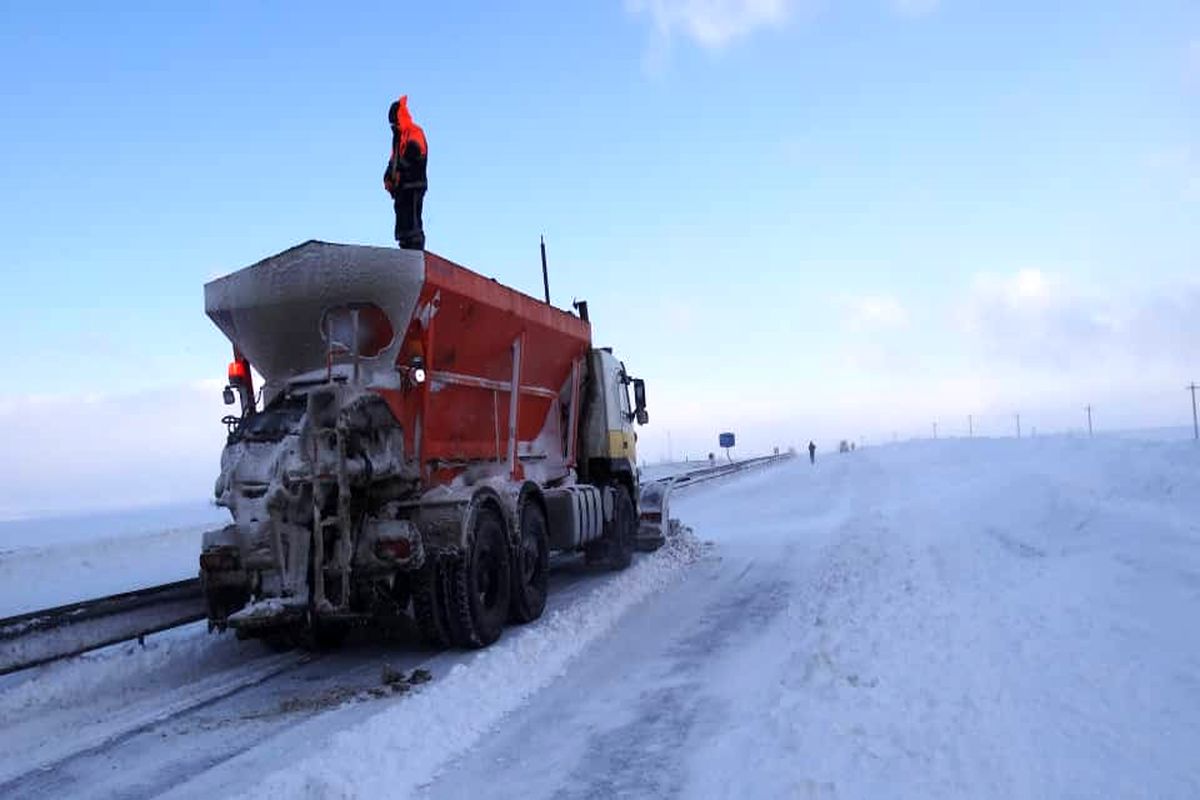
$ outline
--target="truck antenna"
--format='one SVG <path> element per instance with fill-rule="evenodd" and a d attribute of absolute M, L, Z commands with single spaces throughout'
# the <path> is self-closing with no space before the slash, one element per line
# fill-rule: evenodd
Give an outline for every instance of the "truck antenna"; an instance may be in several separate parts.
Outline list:
<path fill-rule="evenodd" d="M 541 260 L 545 295 L 545 302 L 549 305 L 551 304 L 548 280 L 548 270 L 547 263 L 546 248 L 544 240 L 544 236 L 540 236 L 540 243 Z"/>

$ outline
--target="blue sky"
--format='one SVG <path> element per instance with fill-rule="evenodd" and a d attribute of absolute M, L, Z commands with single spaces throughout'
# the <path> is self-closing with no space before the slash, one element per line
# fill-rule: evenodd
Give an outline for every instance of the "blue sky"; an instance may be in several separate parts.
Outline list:
<path fill-rule="evenodd" d="M 644 456 L 665 456 L 668 429 L 674 454 L 708 452 L 719 429 L 740 430 L 748 446 L 917 435 L 937 419 L 952 433 L 970 412 L 999 435 L 1016 408 L 1052 431 L 1080 425 L 1082 404 L 1094 402 L 1112 427 L 1189 422 L 1182 384 L 1198 378 L 1200 203 L 1200 7 L 1192 2 L 966 2 L 962 0 L 638 0 L 594 3 L 305 4 L 301 3 L 93 4 L 3 2 L 1 13 L 0 233 L 7 248 L 0 308 L 16 337 L 1 353 L 0 421 L 34 429 L 0 511 L 52 504 L 51 472 L 66 456 L 105 502 L 205 494 L 221 439 L 211 383 L 222 378 L 228 346 L 202 313 L 202 283 L 308 238 L 389 245 L 392 209 L 379 183 L 388 144 L 385 109 L 401 91 L 431 140 L 428 248 L 538 295 L 537 236 L 547 235 L 554 300 L 589 299 L 598 343 L 614 345 L 650 384 L 653 424 L 643 431 Z M 153 428 L 161 487 L 139 490 L 123 482 L 145 454 L 145 430 Z M 129 454 L 120 468 L 106 452 Z"/>

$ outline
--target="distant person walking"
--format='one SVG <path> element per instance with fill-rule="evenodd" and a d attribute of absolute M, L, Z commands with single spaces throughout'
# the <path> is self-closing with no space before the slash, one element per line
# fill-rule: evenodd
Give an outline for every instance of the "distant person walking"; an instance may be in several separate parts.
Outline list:
<path fill-rule="evenodd" d="M 423 199 L 427 186 L 427 163 L 428 147 L 423 129 L 414 122 L 407 108 L 407 95 L 391 104 L 387 115 L 392 132 L 391 154 L 383 178 L 385 188 L 393 198 L 395 215 L 395 238 L 401 248 L 420 250 L 424 249 L 425 240 L 422 221 Z"/>
<path fill-rule="evenodd" d="M 810 463 L 815 465 L 815 458 L 816 446 L 814 442 L 810 441 L 808 446 L 808 450 L 810 458 Z"/>

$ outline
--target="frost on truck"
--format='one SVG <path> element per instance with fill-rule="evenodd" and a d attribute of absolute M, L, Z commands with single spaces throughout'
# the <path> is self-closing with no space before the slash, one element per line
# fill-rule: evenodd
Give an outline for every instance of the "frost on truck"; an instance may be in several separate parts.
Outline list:
<path fill-rule="evenodd" d="M 545 605 L 550 550 L 584 550 L 589 560 L 619 569 L 629 565 L 634 548 L 653 549 L 663 540 L 659 524 L 640 518 L 634 421 L 646 422 L 645 388 L 610 351 L 592 348 L 589 322 L 508 288 L 428 252 L 309 242 L 205 285 L 206 313 L 234 345 L 225 400 L 240 403 L 242 413 L 224 418 L 230 430 L 215 489 L 218 504 L 230 510 L 232 523 L 205 536 L 199 561 L 211 628 L 256 636 L 333 644 L 354 624 L 389 621 L 411 613 L 425 638 L 439 645 L 482 647 L 497 639 L 505 624 L 539 618 Z M 264 379 L 260 403 L 251 379 L 252 367 Z"/>

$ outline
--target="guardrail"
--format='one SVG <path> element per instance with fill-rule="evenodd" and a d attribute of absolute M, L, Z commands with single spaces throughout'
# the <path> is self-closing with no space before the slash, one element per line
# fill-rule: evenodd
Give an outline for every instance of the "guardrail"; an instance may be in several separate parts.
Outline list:
<path fill-rule="evenodd" d="M 0 675 L 50 662 L 203 619 L 207 616 L 199 579 L 191 579 L 27 613 L 0 620 Z"/>

